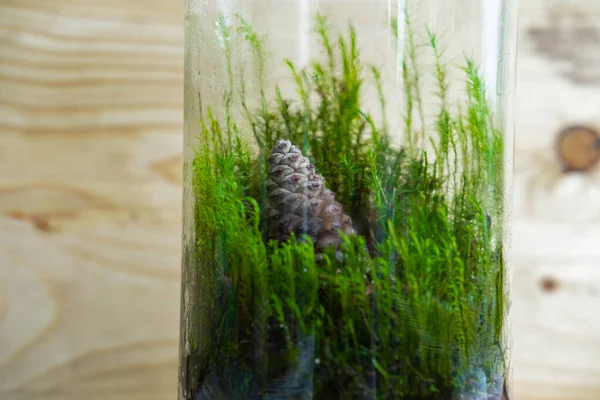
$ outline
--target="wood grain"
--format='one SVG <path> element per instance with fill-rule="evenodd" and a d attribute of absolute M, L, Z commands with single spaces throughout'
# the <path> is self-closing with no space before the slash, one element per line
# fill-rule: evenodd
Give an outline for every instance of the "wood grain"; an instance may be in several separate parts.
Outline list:
<path fill-rule="evenodd" d="M 98 5 L 93 0 L 3 0 L 0 6 L 0 292 L 0 399 L 15 400 L 137 400 L 168 400 L 176 397 L 179 302 L 183 64 L 183 3 L 158 0 L 104 0 Z M 567 124 L 599 124 L 600 82 L 595 66 L 600 55 L 600 7 L 594 0 L 522 0 L 517 99 L 516 169 L 513 250 L 513 339 L 514 395 L 519 400 L 596 400 L 600 398 L 600 324 L 597 312 L 600 305 L 600 230 L 595 223 L 600 217 L 600 173 L 596 170 L 586 175 L 563 176 L 553 152 L 555 134 Z"/>
<path fill-rule="evenodd" d="M 521 1 L 520 44 L 518 56 L 515 172 L 513 252 L 513 303 L 512 307 L 514 390 L 517 399 L 534 400 L 594 400 L 600 398 L 600 324 L 598 316 L 600 304 L 600 253 L 598 249 L 600 209 L 600 180 L 598 167 L 586 174 L 563 174 L 554 151 L 555 139 L 565 126 L 584 124 L 596 127 L 599 121 L 600 87 L 595 60 L 600 57 L 600 9 L 598 2 L 586 0 L 528 0 Z"/>
<path fill-rule="evenodd" d="M 176 398 L 178 338 L 182 121 L 182 4 L 160 1 L 103 1 L 100 7 L 89 1 L 6 1 L 0 5 L 0 165 L 0 258 L 0 398 L 9 400 L 60 399 L 159 400 Z"/>

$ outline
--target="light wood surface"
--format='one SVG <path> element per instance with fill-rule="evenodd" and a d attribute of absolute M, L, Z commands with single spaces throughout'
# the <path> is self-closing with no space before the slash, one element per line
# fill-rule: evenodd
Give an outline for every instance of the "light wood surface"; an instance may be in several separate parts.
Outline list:
<path fill-rule="evenodd" d="M 515 204 L 513 246 L 513 341 L 514 391 L 517 400 L 600 400 L 600 313 L 600 224 L 600 166 L 586 174 L 562 175 L 555 157 L 554 145 L 559 129 L 575 124 L 587 124 L 597 128 L 600 120 L 600 75 L 598 65 L 600 58 L 600 3 L 593 0 L 521 0 L 520 43 L 518 63 L 516 130 Z"/>
<path fill-rule="evenodd" d="M 0 1 L 0 271 L 0 400 L 167 400 L 176 398 L 179 295 L 183 45 L 183 1 L 145 0 L 78 0 L 4 0 Z M 513 249 L 513 341 L 514 393 L 517 400 L 600 400 L 600 248 L 596 246 L 600 239 L 600 172 L 577 177 L 562 176 L 551 151 L 557 130 L 571 123 L 598 123 L 600 106 L 600 7 L 595 0 L 521 0 L 521 24 L 517 100 L 516 174 Z"/>
<path fill-rule="evenodd" d="M 0 320 L 0 400 L 164 400 L 176 398 L 178 333 L 182 123 L 183 35 L 181 2 L 155 0 L 133 1 L 46 1 L 2 0 L 0 4 L 0 164 Z"/>

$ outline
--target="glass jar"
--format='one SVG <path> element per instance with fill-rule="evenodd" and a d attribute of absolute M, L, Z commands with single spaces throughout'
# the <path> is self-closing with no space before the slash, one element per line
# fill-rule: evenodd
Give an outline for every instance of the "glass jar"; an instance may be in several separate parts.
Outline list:
<path fill-rule="evenodd" d="M 508 262 L 513 139 L 512 114 L 516 37 L 514 0 L 210 0 L 185 0 L 185 138 L 182 289 L 179 399 L 321 399 L 508 399 L 510 394 L 508 309 L 510 294 Z"/>

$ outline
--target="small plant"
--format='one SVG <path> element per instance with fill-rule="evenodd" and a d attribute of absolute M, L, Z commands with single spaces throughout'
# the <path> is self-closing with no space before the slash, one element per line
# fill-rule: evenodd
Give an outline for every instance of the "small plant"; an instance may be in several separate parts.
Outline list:
<path fill-rule="evenodd" d="M 377 68 L 362 65 L 354 29 L 334 37 L 325 17 L 317 16 L 315 29 L 327 60 L 299 69 L 290 61 L 284 60 L 296 84 L 297 98 L 284 98 L 278 87 L 271 102 L 261 85 L 259 106 L 249 107 L 244 79 L 236 87 L 229 38 L 241 33 L 257 60 L 258 79 L 262 82 L 267 56 L 263 39 L 242 19 L 236 28 L 218 20 L 229 68 L 229 86 L 224 91 L 222 116 L 207 108 L 201 124 L 190 177 L 194 201 L 194 244 L 187 268 L 195 269 L 191 317 L 202 332 L 191 334 L 185 393 L 188 399 L 453 399 L 479 399 L 483 393 L 500 400 L 504 367 L 502 352 L 505 306 L 505 274 L 502 250 L 503 139 L 492 123 L 492 116 L 475 63 L 468 59 L 464 68 L 466 101 L 452 108 L 448 99 L 448 73 L 436 36 L 428 30 L 426 43 L 432 52 L 440 106 L 434 124 L 426 124 L 417 58 L 418 48 L 410 20 L 403 68 L 406 105 L 402 132 L 391 132 L 386 120 L 381 75 Z M 366 111 L 361 96 L 369 81 L 377 89 L 381 103 L 381 121 Z M 391 145 L 394 134 L 405 138 L 401 146 Z"/>

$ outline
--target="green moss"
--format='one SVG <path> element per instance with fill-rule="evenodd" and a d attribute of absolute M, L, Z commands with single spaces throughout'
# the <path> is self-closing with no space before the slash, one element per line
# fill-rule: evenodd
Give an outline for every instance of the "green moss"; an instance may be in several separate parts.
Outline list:
<path fill-rule="evenodd" d="M 202 295 L 192 300 L 200 305 L 195 312 L 204 330 L 193 343 L 196 377 L 205 398 L 254 399 L 296 370 L 306 348 L 299 344 L 314 338 L 310 364 L 313 399 L 448 399 L 465 389 L 467 374 L 478 367 L 491 379 L 502 372 L 503 361 L 498 350 L 502 342 L 505 300 L 502 249 L 503 141 L 501 133 L 493 128 L 491 113 L 475 63 L 468 59 L 464 68 L 466 101 L 452 115 L 448 97 L 448 74 L 436 36 L 427 30 L 427 45 L 432 51 L 440 103 L 435 125 L 426 125 L 417 60 L 417 39 L 407 19 L 408 38 L 403 69 L 406 105 L 403 132 L 390 132 L 384 108 L 386 103 L 379 69 L 361 64 L 354 28 L 334 38 L 325 18 L 318 16 L 315 28 L 327 59 L 300 70 L 289 60 L 284 60 L 297 86 L 297 97 L 288 99 L 277 89 L 272 103 L 261 88 L 261 104 L 254 110 L 247 105 L 244 80 L 236 91 L 229 44 L 225 47 L 229 68 L 229 86 L 223 93 L 224 122 L 206 112 L 193 161 L 193 177 L 196 263 L 185 267 L 198 269 Z M 287 138 L 309 156 L 357 227 L 358 235 L 344 238 L 341 260 L 331 250 L 318 263 L 311 242 L 292 239 L 284 243 L 265 242 L 266 158 L 277 138 Z M 242 20 L 238 31 L 220 21 L 223 38 L 239 33 L 253 50 L 261 83 L 265 69 L 264 39 Z M 381 101 L 381 121 L 366 112 L 360 97 L 366 84 L 372 83 Z M 403 146 L 394 147 L 391 143 L 394 134 L 404 134 Z M 236 103 L 243 108 L 244 120 L 236 119 L 232 110 Z M 421 145 L 431 143 L 435 161 L 429 160 Z M 413 114 L 420 120 L 420 129 L 414 129 Z"/>

